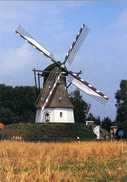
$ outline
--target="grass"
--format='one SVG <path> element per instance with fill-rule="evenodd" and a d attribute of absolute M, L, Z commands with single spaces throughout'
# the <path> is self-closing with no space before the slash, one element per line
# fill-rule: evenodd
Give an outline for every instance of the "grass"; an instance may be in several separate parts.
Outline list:
<path fill-rule="evenodd" d="M 116 142 L 69 142 L 62 143 L 58 142 L 40 142 L 36 143 L 30 142 L 2 141 L 0 143 L 0 181 L 3 182 L 65 182 L 127 182 L 127 142 L 124 141 Z"/>
<path fill-rule="evenodd" d="M 19 124 L 14 124 L 8 125 L 4 130 L 3 128 L 0 132 L 0 134 L 6 138 L 10 138 L 14 136 L 21 136 L 24 140 L 29 141 L 51 141 L 69 141 L 76 140 L 77 136 L 80 137 L 80 140 L 89 140 L 94 139 L 96 138 L 92 131 L 87 129 L 84 124 L 77 124 L 79 125 L 73 124 L 65 124 L 61 123 L 61 124 L 50 123 L 44 124 L 26 123 L 24 123 Z"/>

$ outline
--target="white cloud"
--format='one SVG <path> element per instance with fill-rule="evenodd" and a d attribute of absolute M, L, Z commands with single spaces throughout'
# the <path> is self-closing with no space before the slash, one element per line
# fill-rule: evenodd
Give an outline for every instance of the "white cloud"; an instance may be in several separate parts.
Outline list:
<path fill-rule="evenodd" d="M 0 65 L 1 70 L 0 75 L 0 77 L 3 81 L 5 78 L 6 82 L 8 79 L 8 83 L 11 82 L 11 77 L 12 79 L 14 75 L 17 75 L 18 78 L 18 75 L 22 74 L 23 78 L 25 75 L 26 77 L 28 76 L 23 74 L 25 73 L 26 75 L 26 72 L 31 70 L 33 65 L 34 59 L 35 58 L 32 52 L 27 45 L 22 45 L 21 47 L 14 49 L 12 49 L 7 52 L 3 55 L 2 54 Z"/>

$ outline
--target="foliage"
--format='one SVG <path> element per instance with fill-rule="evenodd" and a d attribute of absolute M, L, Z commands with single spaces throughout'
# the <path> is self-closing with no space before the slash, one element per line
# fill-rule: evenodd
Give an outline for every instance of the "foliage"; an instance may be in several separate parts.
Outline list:
<path fill-rule="evenodd" d="M 102 121 L 102 128 L 108 130 L 106 131 L 110 132 L 110 130 L 112 123 L 111 119 L 109 117 L 105 117 Z"/>
<path fill-rule="evenodd" d="M 127 80 L 122 80 L 120 84 L 120 89 L 116 92 L 115 99 L 116 97 L 116 102 L 117 114 L 116 119 L 118 122 L 119 123 L 123 122 L 127 122 Z"/>
<path fill-rule="evenodd" d="M 87 120 L 90 121 L 96 121 L 96 119 L 93 115 L 92 113 L 89 113 L 87 117 Z"/>
<path fill-rule="evenodd" d="M 74 106 L 74 114 L 75 122 L 77 123 L 81 123 L 85 122 L 85 121 L 87 117 L 88 111 L 89 113 L 90 105 L 87 104 L 83 99 L 81 95 L 79 90 L 77 89 L 78 90 L 73 90 L 75 91 L 71 93 L 71 99 L 72 103 Z"/>
<path fill-rule="evenodd" d="M 20 122 L 22 121 L 29 122 L 34 121 L 35 108 L 34 104 L 35 100 L 35 92 L 34 87 L 26 86 L 15 87 L 7 86 L 6 86 L 2 84 L 0 86 L 0 120 L 7 124 L 12 123 Z"/>
<path fill-rule="evenodd" d="M 9 139 L 13 137 L 22 137 L 22 139 L 29 141 L 38 141 L 42 140 L 49 141 L 72 141 L 77 140 L 77 136 L 80 140 L 91 140 L 95 139 L 95 137 L 92 131 L 93 130 L 89 130 L 83 125 L 85 124 L 76 124 L 66 123 L 68 124 L 60 123 L 45 123 L 41 124 L 33 123 L 19 123 L 15 124 L 11 124 L 6 127 L 6 128 L 1 130 L 0 133 L 1 136 L 4 140 L 4 138 Z"/>

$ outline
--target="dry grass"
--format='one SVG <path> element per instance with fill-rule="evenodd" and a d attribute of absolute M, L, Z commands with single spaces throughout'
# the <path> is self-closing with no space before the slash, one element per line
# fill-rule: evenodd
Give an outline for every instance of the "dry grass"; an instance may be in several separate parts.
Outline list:
<path fill-rule="evenodd" d="M 127 142 L 84 142 L 62 143 L 34 143 L 16 142 L 12 142 L 7 141 L 3 142 L 0 142 L 0 182 L 111 182 L 127 182 Z"/>

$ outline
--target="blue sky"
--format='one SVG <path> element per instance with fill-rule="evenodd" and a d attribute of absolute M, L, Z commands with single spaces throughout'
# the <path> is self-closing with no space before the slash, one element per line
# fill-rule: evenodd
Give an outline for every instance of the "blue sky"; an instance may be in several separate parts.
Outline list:
<path fill-rule="evenodd" d="M 0 1 L 0 56 L 1 54 L 0 65 L 1 69 L 0 74 L 0 83 L 11 85 L 33 85 L 34 83 L 32 70 L 34 67 L 43 69 L 51 62 L 49 61 L 21 39 L 15 35 L 15 29 L 20 24 L 24 26 L 26 30 L 30 33 L 41 43 L 45 45 L 58 59 L 63 60 L 66 53 L 80 27 L 84 23 L 89 27 L 90 31 L 76 57 L 72 65 L 67 68 L 77 71 L 82 70 L 82 77 L 103 91 L 103 92 L 111 98 L 107 104 L 102 104 L 83 94 L 84 100 L 91 104 L 91 111 L 94 115 L 104 117 L 108 116 L 114 119 L 116 114 L 115 106 L 115 100 L 114 96 L 116 91 L 119 87 L 120 79 L 127 79 L 127 63 L 126 59 L 127 47 L 127 2 L 118 0 L 114 1 L 102 0 L 104 1 L 98 0 L 96 1 L 52 1 L 10 1 Z"/>

